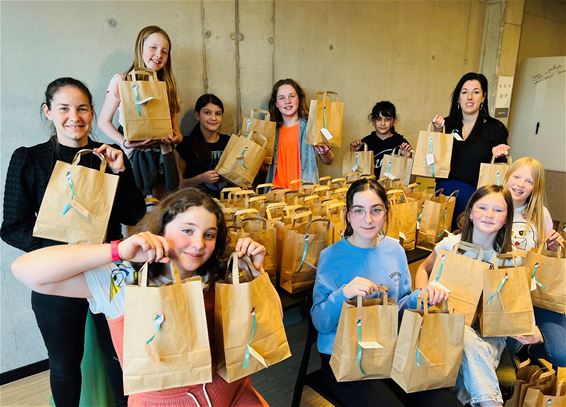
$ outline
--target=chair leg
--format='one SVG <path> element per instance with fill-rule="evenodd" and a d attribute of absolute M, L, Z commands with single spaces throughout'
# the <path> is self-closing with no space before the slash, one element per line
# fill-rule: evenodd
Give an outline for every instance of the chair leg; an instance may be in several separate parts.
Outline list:
<path fill-rule="evenodd" d="M 302 394 L 304 387 L 304 383 L 299 383 L 297 382 L 294 389 L 293 394 L 292 402 L 291 403 L 291 407 L 299 407 L 301 402 Z"/>

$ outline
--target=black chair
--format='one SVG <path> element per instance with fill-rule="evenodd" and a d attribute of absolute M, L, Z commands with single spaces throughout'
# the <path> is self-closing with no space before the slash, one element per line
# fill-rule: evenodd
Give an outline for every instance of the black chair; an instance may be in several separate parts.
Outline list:
<path fill-rule="evenodd" d="M 322 376 L 322 371 L 319 369 L 307 374 L 310 356 L 313 345 L 317 342 L 318 333 L 313 324 L 310 314 L 310 310 L 313 303 L 311 294 L 305 300 L 305 308 L 307 311 L 307 333 L 305 345 L 294 389 L 291 407 L 299 407 L 304 386 L 308 386 L 329 402 L 335 406 L 340 406 L 324 383 Z"/>

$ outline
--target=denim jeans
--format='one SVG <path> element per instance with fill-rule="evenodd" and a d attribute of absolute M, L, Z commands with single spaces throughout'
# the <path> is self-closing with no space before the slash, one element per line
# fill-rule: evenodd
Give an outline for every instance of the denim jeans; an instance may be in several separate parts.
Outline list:
<path fill-rule="evenodd" d="M 456 384 L 456 391 L 459 399 L 462 404 L 470 403 L 474 406 L 486 401 L 494 401 L 502 403 L 503 401 L 496 372 L 500 357 L 505 345 L 505 337 L 483 337 L 471 327 L 465 325 L 464 336 L 464 349 L 462 361 Z"/>

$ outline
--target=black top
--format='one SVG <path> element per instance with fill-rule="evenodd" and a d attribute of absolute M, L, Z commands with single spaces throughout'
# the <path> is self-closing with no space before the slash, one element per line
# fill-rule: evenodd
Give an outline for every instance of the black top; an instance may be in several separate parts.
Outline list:
<path fill-rule="evenodd" d="M 378 176 L 381 168 L 383 156 L 386 154 L 391 154 L 393 150 L 400 146 L 402 143 L 406 143 L 410 144 L 403 136 L 395 132 L 392 136 L 384 140 L 380 139 L 377 135 L 375 130 L 371 133 L 360 141 L 368 145 L 368 149 L 374 152 L 375 171 Z"/>
<path fill-rule="evenodd" d="M 454 138 L 451 165 L 451 169 L 449 178 L 461 180 L 475 187 L 478 181 L 480 165 L 482 163 L 490 163 L 492 156 L 492 148 L 500 144 L 507 144 L 508 131 L 504 124 L 498 120 L 491 117 L 478 117 L 475 125 L 467 139 L 463 141 L 459 141 Z M 457 132 L 461 137 L 462 133 L 462 123 L 448 117 L 445 120 L 446 133 Z M 505 160 L 505 158 L 501 158 L 495 161 Z"/>
<path fill-rule="evenodd" d="M 43 197 L 53 169 L 57 160 L 71 163 L 76 153 L 82 149 L 92 149 L 103 145 L 90 139 L 85 147 L 77 148 L 68 147 L 58 144 L 53 137 L 50 141 L 30 147 L 21 147 L 15 150 L 11 158 L 7 172 L 4 196 L 3 220 L 0 232 L 0 236 L 6 243 L 23 251 L 28 252 L 44 247 L 62 244 L 59 242 L 42 238 L 33 237 L 32 233 Z M 121 223 L 127 225 L 135 225 L 145 213 L 145 201 L 140 191 L 136 188 L 129 162 L 124 154 L 125 171 L 118 174 L 120 178 L 107 230 L 107 241 L 122 239 Z M 100 165 L 100 160 L 92 155 L 82 156 L 81 164 L 90 168 L 98 169 Z M 105 172 L 112 173 L 108 165 Z M 113 148 L 120 149 L 118 145 L 112 145 Z"/>
<path fill-rule="evenodd" d="M 184 178 L 191 178 L 210 170 L 214 170 L 229 140 L 230 136 L 223 134 L 219 134 L 219 140 L 213 143 L 206 142 L 200 132 L 195 130 L 188 136 L 184 137 L 181 143 L 177 145 L 177 151 L 181 157 L 186 162 L 185 171 L 183 175 Z M 220 181 L 214 184 L 206 183 L 199 185 L 204 191 L 214 196 L 219 196 L 219 191 L 229 185 L 221 179 Z"/>

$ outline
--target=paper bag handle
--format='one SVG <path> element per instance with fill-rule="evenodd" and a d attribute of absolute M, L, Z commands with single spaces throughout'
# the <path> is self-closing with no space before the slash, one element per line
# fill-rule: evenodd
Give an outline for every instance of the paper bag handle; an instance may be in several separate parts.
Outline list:
<path fill-rule="evenodd" d="M 240 222 L 242 220 L 239 218 L 247 214 L 251 214 L 259 216 L 259 211 L 256 209 L 250 208 L 248 209 L 243 209 L 236 211 L 233 215 L 233 220 L 236 224 Z"/>
<path fill-rule="evenodd" d="M 318 181 L 319 181 L 319 185 L 323 186 L 321 185 L 326 182 L 327 183 L 333 178 L 330 176 L 323 176 L 321 177 L 320 177 Z"/>
<path fill-rule="evenodd" d="M 335 101 L 338 102 L 340 101 L 339 95 L 337 92 L 333 91 L 318 91 L 314 93 L 315 97 L 316 98 L 322 95 L 322 101 L 326 101 L 328 99 L 328 95 L 331 95 L 335 97 Z"/>
<path fill-rule="evenodd" d="M 363 142 L 361 143 L 363 146 L 363 151 L 366 152 L 368 151 L 368 147 L 367 143 Z M 350 147 L 350 151 L 353 152 L 359 152 L 359 150 L 354 150 L 354 148 L 352 147 Z M 352 174 L 354 174 L 353 172 Z"/>
<path fill-rule="evenodd" d="M 148 276 L 149 262 L 145 262 L 141 268 L 138 272 L 138 285 L 141 287 L 148 287 Z M 170 270 L 172 278 L 174 283 L 177 284 L 181 282 L 180 273 L 175 263 L 170 259 L 168 266 Z"/>
<path fill-rule="evenodd" d="M 417 301 L 417 310 L 420 310 L 422 306 L 424 314 L 428 314 L 428 293 L 425 291 L 421 291 L 418 296 Z"/>
<path fill-rule="evenodd" d="M 318 219 L 311 220 L 307 225 L 306 227 L 305 234 L 310 234 L 310 228 L 313 223 L 318 222 L 326 223 L 326 229 L 329 230 L 331 225 L 331 223 L 329 219 L 322 218 L 318 218 Z"/>
<path fill-rule="evenodd" d="M 333 202 L 325 206 L 327 216 L 331 216 L 332 210 L 335 209 L 341 209 L 345 208 L 345 203 L 341 202 Z"/>
<path fill-rule="evenodd" d="M 507 163 L 508 165 L 512 165 L 513 160 L 510 154 L 509 153 L 506 157 Z M 496 160 L 496 156 L 494 155 L 492 155 L 491 162 L 492 166 L 494 163 L 495 158 Z"/>
<path fill-rule="evenodd" d="M 136 76 L 137 75 L 143 76 L 147 76 L 153 80 L 158 81 L 157 74 L 155 71 L 141 70 L 137 70 L 135 69 L 129 72 L 128 72 L 126 77 L 130 77 L 134 83 L 135 82 L 137 81 Z"/>
<path fill-rule="evenodd" d="M 504 260 L 511 259 L 513 262 L 513 267 L 514 269 L 519 268 L 520 264 L 518 266 L 516 259 L 519 258 L 525 258 L 526 254 L 523 252 L 510 252 L 506 253 L 498 254 L 496 256 L 496 260 L 494 265 L 494 269 L 499 269 L 499 265 L 497 260 Z"/>
<path fill-rule="evenodd" d="M 453 251 L 455 254 L 459 249 L 464 252 L 469 252 L 476 253 L 477 255 L 476 259 L 481 261 L 483 257 L 483 249 L 479 246 L 472 243 L 467 242 L 463 241 L 461 241 L 456 245 L 454 246 Z"/>
<path fill-rule="evenodd" d="M 254 117 L 254 113 L 262 114 L 264 115 L 264 119 L 262 120 L 269 121 L 270 121 L 270 115 L 269 111 L 260 109 L 261 108 L 252 108 L 250 112 L 250 118 L 252 118 Z"/>
<path fill-rule="evenodd" d="M 427 132 L 432 132 L 433 128 L 432 130 L 433 123 L 431 122 L 428 123 Z M 443 125 L 442 128 L 442 133 L 446 134 L 445 133 L 445 125 Z M 433 132 L 436 132 L 436 128 L 435 131 Z"/>
<path fill-rule="evenodd" d="M 230 200 L 234 192 L 237 191 L 241 190 L 241 188 L 239 187 L 226 187 L 228 188 L 223 188 L 220 193 L 221 202 L 222 201 Z"/>
<path fill-rule="evenodd" d="M 558 248 L 555 252 L 556 254 L 556 258 L 560 259 L 561 258 L 562 258 L 563 247 L 563 243 L 558 242 Z M 545 246 L 545 245 L 544 241 L 537 249 L 536 252 L 538 255 L 542 255 L 543 250 Z"/>
<path fill-rule="evenodd" d="M 266 230 L 267 228 L 267 224 L 268 220 L 263 217 L 259 216 L 254 216 L 256 217 L 252 217 L 246 218 L 241 220 L 240 224 L 243 230 L 243 225 L 248 222 L 261 222 L 262 224 L 263 229 Z"/>
<path fill-rule="evenodd" d="M 88 153 L 91 153 L 97 156 L 101 161 L 99 169 L 100 172 L 105 172 L 106 166 L 106 161 L 103 155 L 91 149 L 80 149 L 75 155 L 72 162 L 72 165 L 77 165 L 80 161 L 81 156 Z"/>
<path fill-rule="evenodd" d="M 266 207 L 266 212 L 267 218 L 271 221 L 275 220 L 275 216 L 274 218 L 273 213 L 276 209 L 282 209 L 286 207 L 286 203 L 268 203 Z"/>
<path fill-rule="evenodd" d="M 404 202 L 400 202 L 395 198 L 398 196 L 402 196 L 404 200 L 405 204 L 407 202 L 409 202 L 404 190 L 400 189 L 394 189 L 386 192 L 386 194 L 389 198 L 389 195 L 392 195 L 392 198 L 390 200 L 394 203 L 402 203 Z"/>
<path fill-rule="evenodd" d="M 237 252 L 233 252 L 230 257 L 227 266 L 227 274 L 231 271 L 231 281 L 233 285 L 239 285 L 240 283 L 239 268 L 238 263 L 240 259 Z M 246 254 L 241 259 L 244 263 L 246 267 L 242 269 L 252 280 L 262 274 L 253 266 L 253 264 L 250 259 Z M 225 279 L 228 280 L 228 275 L 227 275 Z M 231 262 L 231 267 L 229 266 Z"/>

